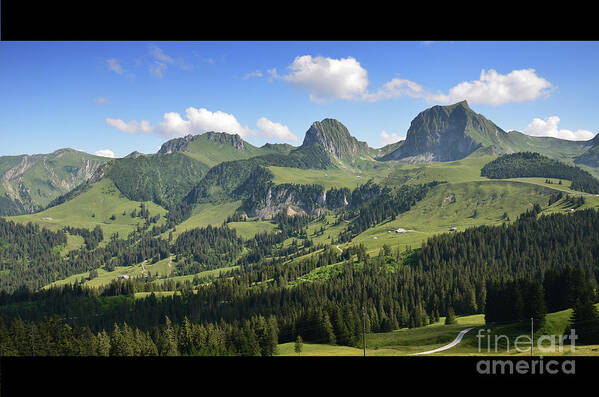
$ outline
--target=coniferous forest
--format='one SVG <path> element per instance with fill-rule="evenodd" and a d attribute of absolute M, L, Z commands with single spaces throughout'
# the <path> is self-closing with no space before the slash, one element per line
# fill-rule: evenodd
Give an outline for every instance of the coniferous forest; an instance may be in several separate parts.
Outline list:
<path fill-rule="evenodd" d="M 511 225 L 473 227 L 459 233 L 449 233 L 432 237 L 418 249 L 394 250 L 384 246 L 378 255 L 370 256 L 361 245 L 340 252 L 332 247 L 315 256 L 285 264 L 281 258 L 263 257 L 201 287 L 194 294 L 189 287 L 177 295 L 134 299 L 133 293 L 145 290 L 143 280 L 120 280 L 101 290 L 75 284 L 35 291 L 22 288 L 10 294 L 3 292 L 0 296 L 2 351 L 21 355 L 38 354 L 161 354 L 273 354 L 275 343 L 294 342 L 299 334 L 304 341 L 354 346 L 360 343 L 363 304 L 368 332 L 383 332 L 403 327 L 421 327 L 451 312 L 462 315 L 484 312 L 488 323 L 520 320 L 534 317 L 541 320 L 546 312 L 575 306 L 577 315 L 586 325 L 597 316 L 587 306 L 597 301 L 596 290 L 599 265 L 599 213 L 594 210 L 581 210 L 569 215 L 557 214 L 537 217 L 534 209 L 522 215 Z M 342 270 L 326 282 L 294 283 L 298 278 L 314 269 L 335 263 Z M 181 255 L 210 255 L 210 250 L 193 245 L 192 234 L 182 234 L 176 244 Z M 229 230 L 216 228 L 206 231 L 209 239 L 222 235 L 227 253 L 236 240 Z M 47 235 L 41 246 L 60 241 L 60 233 Z M 36 229 L 23 227 L 21 233 L 35 233 Z M 148 252 L 139 255 L 150 255 L 155 251 L 148 245 Z M 16 227 L 6 222 L 3 228 Z"/>

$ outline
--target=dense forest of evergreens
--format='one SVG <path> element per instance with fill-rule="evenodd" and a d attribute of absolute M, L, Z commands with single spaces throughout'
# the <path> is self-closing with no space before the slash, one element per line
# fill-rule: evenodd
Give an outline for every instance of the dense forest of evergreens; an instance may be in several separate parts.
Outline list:
<path fill-rule="evenodd" d="M 486 312 L 488 322 L 521 319 L 532 315 L 540 319 L 547 310 L 571 307 L 573 300 L 580 318 L 592 318 L 587 305 L 598 301 L 595 292 L 599 270 L 599 213 L 594 210 L 581 210 L 569 215 L 560 214 L 537 216 L 538 208 L 534 208 L 509 225 L 473 227 L 463 232 L 433 236 L 420 249 L 398 252 L 384 246 L 379 255 L 370 257 L 362 246 L 351 246 L 342 253 L 331 247 L 314 256 L 288 263 L 282 258 L 260 258 L 257 262 L 246 264 L 226 278 L 218 278 L 194 291 L 185 288 L 175 295 L 134 299 L 135 285 L 101 295 L 99 291 L 79 286 L 56 288 L 38 292 L 23 290 L 11 295 L 0 294 L 0 315 L 7 324 L 16 319 L 39 322 L 49 315 L 57 315 L 73 327 L 88 327 L 95 335 L 125 322 L 133 329 L 150 332 L 167 317 L 178 327 L 188 321 L 198 326 L 215 327 L 219 324 L 239 324 L 261 315 L 276 324 L 279 343 L 295 341 L 299 334 L 307 342 L 333 342 L 345 345 L 359 344 L 362 317 L 361 306 L 365 307 L 367 330 L 373 332 L 425 325 L 452 311 L 459 315 Z M 328 281 L 296 282 L 314 269 L 329 265 L 341 268 Z M 243 343 L 228 352 L 244 350 Z M 515 303 L 506 305 L 506 296 Z M 582 288 L 575 280 L 585 280 Z M 519 291 L 510 296 L 506 291 Z"/>
<path fill-rule="evenodd" d="M 588 193 L 595 194 L 599 194 L 599 181 L 586 171 L 576 166 L 570 166 L 556 160 L 551 159 L 538 153 L 528 152 L 520 152 L 518 153 L 508 154 L 501 156 L 485 165 L 481 170 L 481 176 L 485 176 L 492 179 L 501 178 L 534 177 L 557 178 L 569 180 L 572 182 L 571 189 Z"/>

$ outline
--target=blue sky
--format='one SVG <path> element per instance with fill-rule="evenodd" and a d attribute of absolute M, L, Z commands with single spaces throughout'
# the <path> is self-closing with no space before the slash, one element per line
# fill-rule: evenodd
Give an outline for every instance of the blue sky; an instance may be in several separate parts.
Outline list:
<path fill-rule="evenodd" d="M 267 142 L 286 142 L 299 145 L 311 123 L 328 117 L 335 118 L 345 124 L 353 135 L 376 148 L 405 136 L 411 121 L 422 110 L 437 104 L 450 104 L 466 98 L 473 110 L 484 115 L 505 130 L 517 130 L 534 135 L 586 140 L 599 131 L 599 76 L 599 43 L 595 42 L 0 42 L 0 155 L 46 153 L 65 147 L 121 157 L 135 150 L 145 153 L 154 153 L 164 141 L 190 132 L 197 133 L 214 130 L 239 133 L 249 142 L 259 146 Z"/>

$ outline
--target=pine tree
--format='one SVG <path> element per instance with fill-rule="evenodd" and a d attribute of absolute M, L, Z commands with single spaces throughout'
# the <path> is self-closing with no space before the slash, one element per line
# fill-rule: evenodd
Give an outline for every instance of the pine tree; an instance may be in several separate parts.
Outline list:
<path fill-rule="evenodd" d="M 296 339 L 294 347 L 294 350 L 300 357 L 303 350 L 303 341 L 300 335 L 298 335 Z"/>
<path fill-rule="evenodd" d="M 97 355 L 102 356 L 109 356 L 111 347 L 109 334 L 107 334 L 105 330 L 103 330 L 97 334 Z"/>
<path fill-rule="evenodd" d="M 452 306 L 450 306 L 447 311 L 447 315 L 445 319 L 445 325 L 449 325 L 454 324 L 457 322 L 454 310 Z"/>
<path fill-rule="evenodd" d="M 177 336 L 174 329 L 172 324 L 168 316 L 165 316 L 165 326 L 161 334 L 161 350 L 160 352 L 162 356 L 176 356 L 179 354 L 177 346 Z"/>
<path fill-rule="evenodd" d="M 574 329 L 578 338 L 577 342 L 583 344 L 599 344 L 599 315 L 595 306 L 594 305 L 592 300 L 588 299 L 584 300 L 578 299 L 573 311 L 570 321 L 570 326 L 569 328 Z M 570 329 L 565 331 L 570 334 Z"/>

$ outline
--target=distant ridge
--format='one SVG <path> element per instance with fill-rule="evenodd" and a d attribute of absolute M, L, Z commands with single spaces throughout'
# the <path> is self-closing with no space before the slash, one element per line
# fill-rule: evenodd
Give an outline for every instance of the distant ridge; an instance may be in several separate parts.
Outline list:
<path fill-rule="evenodd" d="M 63 148 L 47 154 L 41 154 L 10 156 L 0 156 L 0 216 L 30 213 L 40 210 L 47 205 L 54 199 L 64 194 L 89 179 L 99 166 L 113 159 L 93 155 L 77 150 L 69 148 Z"/>

